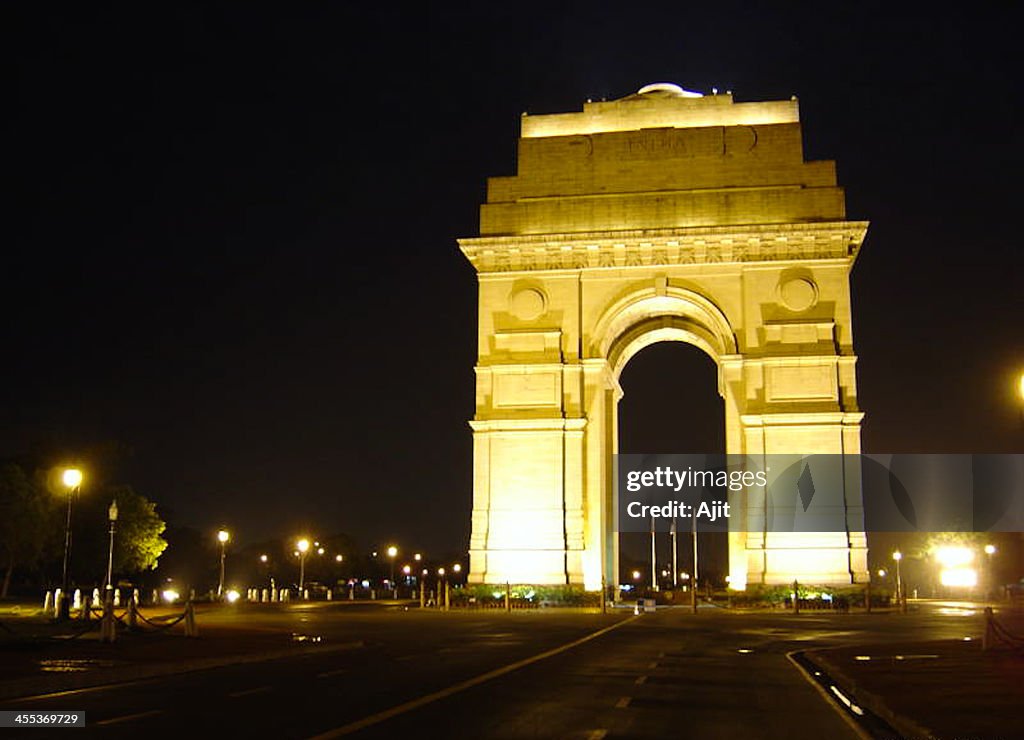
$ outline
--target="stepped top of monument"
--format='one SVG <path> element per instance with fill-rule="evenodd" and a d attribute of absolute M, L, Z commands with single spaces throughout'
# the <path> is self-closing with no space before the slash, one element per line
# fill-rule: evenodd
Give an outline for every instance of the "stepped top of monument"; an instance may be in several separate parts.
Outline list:
<path fill-rule="evenodd" d="M 735 103 L 731 93 L 705 95 L 687 90 L 673 83 L 660 82 L 644 86 L 636 93 L 611 101 L 586 102 L 581 112 L 534 115 L 523 115 L 522 120 L 522 138 L 534 138 L 630 131 L 652 128 L 693 128 L 727 126 L 749 126 L 799 122 L 798 102 L 794 97 L 789 100 Z"/>

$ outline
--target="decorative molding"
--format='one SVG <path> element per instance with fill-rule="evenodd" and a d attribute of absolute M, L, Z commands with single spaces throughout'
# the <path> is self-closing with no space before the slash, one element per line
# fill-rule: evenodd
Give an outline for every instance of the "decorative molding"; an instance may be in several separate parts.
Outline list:
<path fill-rule="evenodd" d="M 459 239 L 460 248 L 479 273 L 575 270 L 645 266 L 818 260 L 823 259 L 839 259 L 854 260 L 866 234 L 868 223 L 860 221 L 798 224 L 773 224 L 736 227 L 711 227 L 470 238 Z"/>

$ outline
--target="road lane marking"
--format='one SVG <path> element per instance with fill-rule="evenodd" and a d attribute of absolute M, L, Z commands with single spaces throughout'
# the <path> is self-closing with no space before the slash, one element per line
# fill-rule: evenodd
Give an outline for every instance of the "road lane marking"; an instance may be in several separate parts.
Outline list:
<path fill-rule="evenodd" d="M 156 679 L 140 679 L 140 680 L 73 689 L 42 694 L 25 697 L 17 697 L 3 700 L 3 704 L 8 704 L 32 701 L 40 701 L 49 699 L 75 695 L 105 691 L 131 686 L 135 686 L 155 683 Z"/>
<path fill-rule="evenodd" d="M 618 708 L 627 708 L 630 702 L 632 697 L 625 696 L 627 697 L 622 697 L 616 702 L 615 707 Z"/>
<path fill-rule="evenodd" d="M 635 684 L 637 685 L 641 685 L 645 683 L 647 679 L 647 675 L 641 675 L 635 680 Z"/>
<path fill-rule="evenodd" d="M 606 729 L 596 729 L 587 734 L 587 740 L 602 740 L 607 736 L 608 730 Z"/>
<path fill-rule="evenodd" d="M 227 697 L 233 698 L 237 698 L 250 695 L 268 692 L 272 690 L 270 686 L 263 686 L 229 693 Z"/>
<path fill-rule="evenodd" d="M 309 740 L 326 740 L 350 734 L 379 723 L 401 714 L 414 710 L 532 664 L 554 656 L 597 638 L 640 617 L 631 616 L 574 641 L 455 684 L 447 688 L 420 697 L 345 725 L 314 736 Z"/>
<path fill-rule="evenodd" d="M 316 678 L 326 678 L 330 677 L 348 672 L 349 669 L 345 668 L 340 668 L 342 669 L 338 669 L 327 671 L 317 674 Z"/>
<path fill-rule="evenodd" d="M 116 724 L 135 720 L 147 717 L 158 715 L 163 713 L 163 710 L 149 710 L 151 711 L 142 712 L 113 718 L 96 722 L 93 724 L 99 726 Z"/>

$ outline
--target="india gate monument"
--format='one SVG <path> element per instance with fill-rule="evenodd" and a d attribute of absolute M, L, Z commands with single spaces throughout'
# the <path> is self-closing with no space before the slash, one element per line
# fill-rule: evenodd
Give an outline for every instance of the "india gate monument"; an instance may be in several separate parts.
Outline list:
<path fill-rule="evenodd" d="M 833 161 L 804 161 L 798 101 L 735 102 L 731 94 L 702 95 L 660 82 L 619 100 L 585 103 L 581 112 L 522 116 L 516 175 L 490 178 L 480 214 L 480 236 L 458 242 L 479 278 L 478 354 L 476 377 L 470 583 L 579 584 L 590 590 L 619 582 L 612 455 L 617 452 L 619 376 L 632 356 L 655 342 L 678 341 L 697 346 L 715 361 L 725 412 L 726 454 L 859 454 L 861 441 L 848 278 L 868 223 L 846 220 L 844 196 Z M 728 535 L 730 588 L 779 583 L 850 584 L 868 580 L 864 531 L 783 533 L 751 530 L 740 521 Z M 855 523 L 862 506 L 855 480 L 846 495 Z"/>

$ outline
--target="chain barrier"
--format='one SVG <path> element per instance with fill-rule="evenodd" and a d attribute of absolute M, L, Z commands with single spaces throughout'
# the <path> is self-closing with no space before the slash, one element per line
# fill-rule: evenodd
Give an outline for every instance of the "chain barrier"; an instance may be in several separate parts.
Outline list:
<path fill-rule="evenodd" d="M 983 650 L 992 649 L 997 642 L 1015 650 L 1024 650 L 1024 637 L 1015 635 L 995 618 L 992 607 L 986 607 L 984 612 L 986 621 L 985 630 L 982 643 Z"/>

